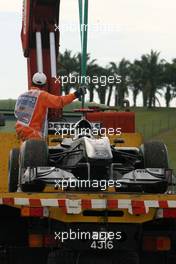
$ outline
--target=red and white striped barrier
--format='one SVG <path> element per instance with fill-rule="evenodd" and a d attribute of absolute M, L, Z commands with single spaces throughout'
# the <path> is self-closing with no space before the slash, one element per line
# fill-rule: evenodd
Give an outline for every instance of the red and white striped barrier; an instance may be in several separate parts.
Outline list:
<path fill-rule="evenodd" d="M 68 214 L 80 214 L 83 210 L 100 209 L 106 209 L 110 210 L 121 209 L 127 209 L 130 214 L 134 215 L 138 215 L 147 214 L 150 208 L 156 208 L 160 209 L 159 214 L 158 212 L 158 217 L 164 217 L 162 209 L 167 209 L 172 208 L 176 210 L 176 200 L 145 200 L 145 201 L 125 199 L 82 199 L 73 200 L 69 199 L 43 199 L 23 198 L 0 198 L 0 204 L 5 205 L 13 206 L 18 206 L 41 207 L 58 207 L 64 209 L 64 212 Z"/>

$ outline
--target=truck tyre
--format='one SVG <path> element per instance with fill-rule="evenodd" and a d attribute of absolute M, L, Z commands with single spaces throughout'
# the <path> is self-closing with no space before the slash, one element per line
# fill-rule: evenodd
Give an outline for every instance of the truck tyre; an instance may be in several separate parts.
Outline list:
<path fill-rule="evenodd" d="M 77 262 L 76 254 L 75 254 L 71 251 L 65 251 L 58 250 L 54 251 L 50 253 L 49 253 L 48 257 L 47 264 L 76 264 Z"/>
<path fill-rule="evenodd" d="M 19 167 L 19 153 L 20 153 L 19 149 L 15 148 L 11 150 L 9 155 L 8 172 L 8 191 L 11 192 L 16 192 L 18 187 L 18 183 Z"/>
<path fill-rule="evenodd" d="M 120 253 L 119 256 L 119 258 L 117 258 L 117 262 L 114 262 L 114 264 L 138 264 L 140 263 L 138 254 L 136 253 L 138 252 L 132 251 L 124 251 L 124 253 Z"/>
<path fill-rule="evenodd" d="M 20 165 L 21 171 L 23 171 L 29 167 L 47 166 L 48 164 L 48 147 L 45 141 L 41 140 L 28 140 L 23 143 L 23 144 L 20 151 Z M 44 183 L 41 181 L 37 180 L 31 183 L 21 184 L 21 190 L 25 192 L 42 192 L 45 187 L 45 183 Z"/>
<path fill-rule="evenodd" d="M 58 251 L 51 252 L 48 257 L 48 261 L 47 264 L 96 264 L 123 264 L 139 264 L 139 257 L 137 253 L 133 251 L 130 251 L 118 252 L 114 255 L 116 256 L 110 255 L 103 255 L 99 253 L 97 254 L 91 254 L 89 251 L 88 253 L 84 252 L 81 256 L 77 253 L 76 255 L 74 252 L 62 252 Z"/>
<path fill-rule="evenodd" d="M 167 148 L 165 144 L 159 141 L 151 141 L 144 143 L 144 144 L 141 148 L 143 154 L 144 164 L 144 168 L 162 168 L 169 169 L 168 156 Z"/>

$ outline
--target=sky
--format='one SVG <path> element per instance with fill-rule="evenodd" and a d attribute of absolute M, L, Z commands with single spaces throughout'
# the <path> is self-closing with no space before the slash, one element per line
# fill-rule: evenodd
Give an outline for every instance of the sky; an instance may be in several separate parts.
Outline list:
<path fill-rule="evenodd" d="M 176 21 L 175 16 L 176 4 L 175 0 L 108 0 L 89 0 L 89 21 L 90 29 L 88 43 L 88 51 L 91 55 L 92 59 L 96 58 L 101 65 L 105 66 L 110 61 L 118 62 L 124 57 L 132 61 L 137 58 L 140 58 L 141 54 L 149 53 L 151 49 L 159 51 L 161 57 L 169 61 L 176 56 Z M 23 56 L 21 45 L 20 35 L 22 19 L 22 0 L 0 0 L 0 31 L 1 35 L 0 46 L 0 78 L 1 84 L 0 99 L 9 98 L 17 98 L 19 94 L 27 89 L 27 81 L 26 60 Z M 61 0 L 61 6 L 60 23 L 63 28 L 61 31 L 61 52 L 68 48 L 75 53 L 80 51 L 80 37 L 78 29 L 79 18 L 78 13 L 78 0 Z M 69 25 L 74 26 L 73 32 L 68 31 Z M 96 32 L 95 26 L 101 28 L 101 32 Z"/>

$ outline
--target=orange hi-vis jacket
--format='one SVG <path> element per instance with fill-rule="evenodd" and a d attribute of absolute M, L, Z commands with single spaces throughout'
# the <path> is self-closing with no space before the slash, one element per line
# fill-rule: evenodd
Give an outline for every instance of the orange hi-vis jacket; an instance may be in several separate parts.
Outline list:
<path fill-rule="evenodd" d="M 64 96 L 57 96 L 50 94 L 35 87 L 31 87 L 31 90 L 19 96 L 16 103 L 15 110 L 15 115 L 17 119 L 16 127 L 16 131 L 18 136 L 20 140 L 24 141 L 28 139 L 42 139 L 42 130 L 45 120 L 46 115 L 48 108 L 52 108 L 59 109 L 63 108 L 66 105 L 72 102 L 76 98 L 75 94 L 71 94 Z"/>

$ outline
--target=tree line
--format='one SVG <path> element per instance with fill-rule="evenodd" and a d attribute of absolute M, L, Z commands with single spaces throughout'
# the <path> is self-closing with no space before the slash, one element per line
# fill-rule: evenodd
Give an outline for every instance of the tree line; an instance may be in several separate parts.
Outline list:
<path fill-rule="evenodd" d="M 94 101 L 95 91 L 97 92 L 100 104 L 112 105 L 112 97 L 115 95 L 113 102 L 114 106 L 122 106 L 125 97 L 129 95 L 129 91 L 132 91 L 133 106 L 137 106 L 137 98 L 140 93 L 142 93 L 143 105 L 145 107 L 151 108 L 156 106 L 157 102 L 160 106 L 160 96 L 163 96 L 165 100 L 165 106 L 169 108 L 172 99 L 176 97 L 176 59 L 173 59 L 171 63 L 163 59 L 160 59 L 160 53 L 152 50 L 149 54 L 142 55 L 140 59 L 136 59 L 132 62 L 123 58 L 119 63 L 111 62 L 105 67 L 99 66 L 96 59 L 91 60 L 90 54 L 87 55 L 87 75 L 92 81 L 94 76 L 99 77 L 99 82 L 90 81 L 88 88 L 90 102 Z M 58 65 L 58 75 L 63 77 L 71 75 L 80 76 L 81 68 L 81 53 L 73 54 L 70 50 L 66 50 L 63 54 L 60 54 Z M 114 80 L 116 80 L 117 76 L 121 76 L 121 82 L 110 82 L 105 85 L 100 81 L 102 76 L 114 76 Z M 67 95 L 70 91 L 70 88 L 78 85 L 78 83 L 74 85 L 68 82 L 64 82 L 63 86 L 63 90 Z"/>

